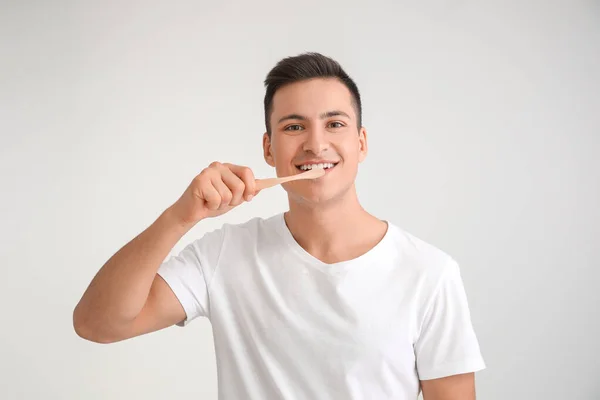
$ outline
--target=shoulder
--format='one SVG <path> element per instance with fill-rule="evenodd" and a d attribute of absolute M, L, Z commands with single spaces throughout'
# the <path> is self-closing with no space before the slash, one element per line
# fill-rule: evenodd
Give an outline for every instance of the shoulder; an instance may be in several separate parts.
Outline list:
<path fill-rule="evenodd" d="M 215 245 L 219 241 L 222 247 L 232 246 L 239 246 L 243 244 L 251 244 L 261 240 L 266 236 L 271 236 L 278 233 L 279 225 L 281 214 L 277 214 L 269 217 L 255 217 L 243 222 L 235 223 L 224 223 L 207 231 L 198 241 L 205 242 Z"/>
<path fill-rule="evenodd" d="M 459 264 L 454 257 L 439 247 L 402 229 L 397 226 L 391 225 L 390 230 L 393 245 L 398 253 L 398 268 L 403 271 L 402 275 L 405 279 L 403 285 L 414 295 L 415 316 L 418 323 L 414 326 L 420 326 L 432 305 L 437 299 L 448 306 L 452 303 L 457 304 L 462 304 L 463 289 Z"/>
<path fill-rule="evenodd" d="M 415 235 L 392 223 L 388 222 L 389 226 L 389 246 L 395 252 L 398 265 L 410 279 L 418 293 L 422 296 L 424 301 L 434 293 L 443 280 L 449 276 L 458 272 L 458 262 L 448 252 L 433 244 Z"/>
<path fill-rule="evenodd" d="M 239 254 L 243 253 L 244 249 L 251 252 L 257 247 L 259 242 L 263 242 L 265 237 L 269 238 L 277 234 L 276 230 L 279 229 L 277 222 L 279 215 L 266 218 L 256 217 L 240 223 L 223 223 L 216 225 L 217 221 L 209 221 L 212 223 L 205 228 L 205 232 L 198 237 L 187 244 L 184 249 L 178 256 L 180 258 L 186 258 L 202 265 L 209 265 L 216 266 L 220 261 L 224 253 Z M 230 252 L 233 248 L 235 252 Z"/>
<path fill-rule="evenodd" d="M 443 268 L 448 265 L 456 262 L 449 253 L 437 246 L 405 230 L 397 225 L 388 222 L 389 237 L 391 245 L 395 250 L 403 262 L 411 268 L 418 270 L 418 272 L 434 275 L 440 274 Z"/>
<path fill-rule="evenodd" d="M 278 229 L 278 224 L 282 214 L 277 214 L 269 217 L 255 217 L 240 223 L 224 223 L 220 229 L 227 236 L 234 238 L 242 237 L 250 235 L 254 237 L 259 234 L 270 233 Z"/>

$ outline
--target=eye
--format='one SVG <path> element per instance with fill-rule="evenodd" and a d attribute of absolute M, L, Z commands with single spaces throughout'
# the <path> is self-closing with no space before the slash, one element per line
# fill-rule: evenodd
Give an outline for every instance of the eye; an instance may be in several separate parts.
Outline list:
<path fill-rule="evenodd" d="M 284 128 L 285 131 L 298 131 L 303 129 L 304 128 L 300 125 L 294 124 L 295 125 L 290 125 Z"/>
<path fill-rule="evenodd" d="M 344 124 L 338 121 L 334 121 L 336 122 L 331 122 L 329 125 L 329 127 L 334 128 L 340 128 L 345 126 Z"/>

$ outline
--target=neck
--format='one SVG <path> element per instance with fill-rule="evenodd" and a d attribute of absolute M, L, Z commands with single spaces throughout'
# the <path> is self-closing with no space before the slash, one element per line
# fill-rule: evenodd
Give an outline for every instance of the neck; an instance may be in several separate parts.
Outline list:
<path fill-rule="evenodd" d="M 317 258 L 333 262 L 355 257 L 380 240 L 385 232 L 387 225 L 364 210 L 358 200 L 354 186 L 345 195 L 326 204 L 312 205 L 301 204 L 290 200 L 290 209 L 285 216 L 285 221 L 292 235 L 303 248 Z"/>

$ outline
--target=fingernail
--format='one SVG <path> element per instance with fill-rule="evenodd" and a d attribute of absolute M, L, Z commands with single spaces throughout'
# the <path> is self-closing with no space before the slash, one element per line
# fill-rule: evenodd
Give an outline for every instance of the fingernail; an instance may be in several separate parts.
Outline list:
<path fill-rule="evenodd" d="M 253 197 L 253 195 L 251 194 L 247 196 L 247 201 L 251 201 Z"/>

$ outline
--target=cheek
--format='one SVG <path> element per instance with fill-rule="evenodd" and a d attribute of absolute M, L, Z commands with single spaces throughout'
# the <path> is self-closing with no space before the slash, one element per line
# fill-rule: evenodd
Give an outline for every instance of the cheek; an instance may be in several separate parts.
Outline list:
<path fill-rule="evenodd" d="M 273 155 L 276 163 L 281 165 L 289 164 L 293 160 L 297 153 L 297 148 L 296 144 L 291 141 L 278 141 L 273 148 Z"/>
<path fill-rule="evenodd" d="M 360 151 L 359 145 L 358 141 L 348 141 L 341 143 L 339 143 L 338 150 L 340 154 L 345 160 L 350 161 L 358 160 Z"/>

